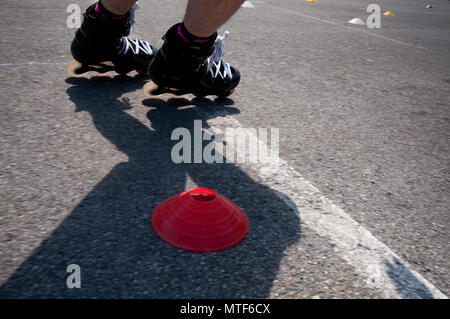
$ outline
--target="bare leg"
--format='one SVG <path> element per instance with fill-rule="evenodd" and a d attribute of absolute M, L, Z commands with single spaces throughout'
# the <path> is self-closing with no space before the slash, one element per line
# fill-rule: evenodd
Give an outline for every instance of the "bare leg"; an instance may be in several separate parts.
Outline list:
<path fill-rule="evenodd" d="M 137 0 L 101 0 L 102 5 L 109 11 L 114 14 L 119 15 L 124 15 L 129 12 Z"/>
<path fill-rule="evenodd" d="M 189 0 L 184 19 L 184 24 L 187 30 L 192 34 L 198 37 L 208 37 L 215 33 L 219 27 L 223 25 L 240 7 L 245 0 Z M 109 0 L 116 3 L 117 1 Z"/>

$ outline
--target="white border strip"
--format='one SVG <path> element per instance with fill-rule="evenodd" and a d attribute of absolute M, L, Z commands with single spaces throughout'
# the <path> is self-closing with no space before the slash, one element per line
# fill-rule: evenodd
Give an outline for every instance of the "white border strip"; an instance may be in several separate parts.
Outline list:
<path fill-rule="evenodd" d="M 30 66 L 39 65 L 37 66 L 44 65 L 66 65 L 70 62 L 41 62 L 30 61 L 26 62 L 10 63 L 0 63 L 0 67 L 15 67 Z"/>
<path fill-rule="evenodd" d="M 300 175 L 294 168 L 290 167 L 286 161 L 278 158 L 278 166 L 269 167 L 265 164 L 251 164 L 251 171 L 256 173 L 259 177 L 263 179 L 265 184 L 278 192 L 274 192 L 288 205 L 299 212 L 301 223 L 324 237 L 334 245 L 336 254 L 353 267 L 365 280 L 368 287 L 379 289 L 385 298 L 427 298 L 448 299 L 445 295 L 426 279 L 414 270 L 394 252 L 375 237 L 364 227 L 352 219 L 350 215 L 329 200 L 314 186 Z M 227 115 L 207 120 L 211 131 L 222 132 L 227 128 L 239 128 L 243 126 L 235 119 Z M 262 150 L 266 155 L 268 150 L 267 145 L 262 143 L 254 136 Z M 234 153 L 227 150 L 226 154 Z"/>

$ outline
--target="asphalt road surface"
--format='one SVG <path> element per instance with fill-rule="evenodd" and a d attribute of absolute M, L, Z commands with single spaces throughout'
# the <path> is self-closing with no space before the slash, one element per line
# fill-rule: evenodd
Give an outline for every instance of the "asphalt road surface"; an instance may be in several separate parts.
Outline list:
<path fill-rule="evenodd" d="M 445 298 L 449 293 L 449 269 L 450 49 L 450 2 L 446 0 L 377 0 L 382 12 L 393 11 L 395 17 L 381 16 L 381 29 L 347 23 L 352 18 L 368 19 L 367 6 L 374 1 L 335 0 L 274 0 L 252 1 L 254 8 L 242 8 L 220 31 L 229 30 L 232 36 L 225 41 L 225 60 L 240 69 L 243 81 L 230 99 L 180 99 L 144 97 L 141 88 L 149 79 L 136 75 L 78 79 L 67 76 L 64 66 L 71 60 L 69 46 L 75 32 L 66 25 L 68 0 L 3 0 L 0 4 L 1 47 L 0 52 L 0 138 L 0 298 L 103 298 Z M 150 224 L 151 213 L 161 201 L 196 186 L 209 187 L 237 203 L 248 215 L 251 226 L 246 239 L 234 248 L 220 252 L 199 254 L 176 249 L 158 238 Z M 174 163 L 171 159 L 173 129 L 181 127 L 193 131 L 194 120 L 201 120 L 204 129 L 251 128 L 275 128 L 279 130 L 279 168 L 273 171 L 260 163 Z M 134 35 L 160 46 L 163 33 L 182 18 L 186 1 L 147 0 L 137 12 L 138 23 Z M 68 264 L 81 266 L 81 289 L 71 289 L 66 286 Z M 83 11 L 92 1 L 77 1 Z"/>

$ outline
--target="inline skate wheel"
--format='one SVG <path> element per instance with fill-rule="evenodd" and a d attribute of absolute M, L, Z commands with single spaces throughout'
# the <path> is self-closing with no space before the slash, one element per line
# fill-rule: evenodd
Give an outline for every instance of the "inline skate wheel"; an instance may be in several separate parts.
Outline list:
<path fill-rule="evenodd" d="M 66 65 L 66 70 L 69 76 L 80 78 L 78 77 L 83 77 L 88 71 L 83 68 L 82 64 L 75 60 L 73 60 Z"/>

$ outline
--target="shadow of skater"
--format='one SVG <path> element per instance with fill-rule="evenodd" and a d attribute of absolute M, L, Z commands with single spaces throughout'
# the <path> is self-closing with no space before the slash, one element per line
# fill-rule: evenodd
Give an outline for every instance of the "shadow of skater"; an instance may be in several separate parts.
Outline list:
<path fill-rule="evenodd" d="M 248 175 L 233 164 L 173 164 L 170 151 L 177 141 L 170 141 L 171 133 L 177 126 L 193 130 L 194 119 L 205 121 L 220 114 L 232 114 L 240 111 L 230 105 L 233 100 L 213 101 L 201 98 L 190 102 L 184 99 L 170 100 L 149 99 L 143 102 L 153 108 L 147 113 L 154 131 L 123 111 L 131 106 L 117 99 L 124 93 L 142 87 L 143 81 L 135 78 L 118 77 L 106 84 L 100 80 L 69 80 L 74 85 L 66 91 L 78 109 L 90 112 L 95 126 L 104 137 L 129 156 L 129 161 L 117 164 L 107 176 L 81 201 L 61 224 L 12 275 L 0 289 L 0 297 L 129 298 L 267 298 L 285 249 L 300 239 L 300 221 L 297 213 L 269 188 L 252 180 Z M 185 190 L 187 175 L 199 186 L 210 188 L 236 202 L 249 215 L 250 231 L 244 241 L 235 247 L 221 252 L 200 254 L 182 251 L 160 240 L 150 225 L 151 212 L 160 202 Z M 75 263 L 81 267 L 81 289 L 68 289 L 66 267 Z"/>
<path fill-rule="evenodd" d="M 387 267 L 387 274 L 393 283 L 397 291 L 401 294 L 403 298 L 410 299 L 434 299 L 433 295 L 425 285 L 420 282 L 412 272 L 399 260 L 395 258 L 392 264 L 389 260 L 384 260 Z"/>

